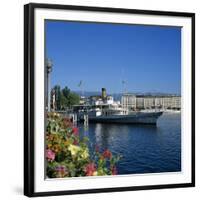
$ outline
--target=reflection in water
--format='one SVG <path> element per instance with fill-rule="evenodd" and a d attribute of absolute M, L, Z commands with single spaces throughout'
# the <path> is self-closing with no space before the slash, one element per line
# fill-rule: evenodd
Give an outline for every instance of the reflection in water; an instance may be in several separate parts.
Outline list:
<path fill-rule="evenodd" d="M 157 126 L 139 125 L 107 124 L 103 124 L 99 123 L 95 124 L 90 123 L 88 127 L 84 127 L 83 125 L 79 124 L 80 133 L 81 133 L 85 136 L 89 137 L 90 145 L 90 150 L 93 151 L 96 144 L 102 149 L 110 149 L 113 153 L 118 155 L 122 155 L 122 159 L 120 161 L 117 166 L 119 174 L 144 173 L 163 172 L 180 171 L 181 169 L 181 118 L 180 114 L 165 114 L 159 118 Z"/>
<path fill-rule="evenodd" d="M 95 129 L 96 142 L 95 140 L 95 142 L 104 149 L 110 148 L 115 149 L 115 146 L 117 149 L 117 146 L 116 146 L 119 142 L 123 140 L 124 143 L 128 143 L 127 142 L 129 138 L 128 132 L 128 128 L 126 125 L 108 124 L 97 124 L 95 125 L 99 128 Z"/>

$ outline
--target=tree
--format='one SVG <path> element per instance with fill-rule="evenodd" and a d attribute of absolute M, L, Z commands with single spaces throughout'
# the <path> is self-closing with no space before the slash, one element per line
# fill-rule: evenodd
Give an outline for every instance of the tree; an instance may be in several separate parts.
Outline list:
<path fill-rule="evenodd" d="M 62 92 L 65 98 L 69 98 L 68 97 L 70 93 L 70 89 L 66 86 L 62 89 Z"/>
<path fill-rule="evenodd" d="M 70 93 L 70 89 L 66 86 L 62 89 L 61 94 L 61 103 L 62 107 L 61 105 L 62 109 L 64 109 L 65 110 L 68 106 L 68 100 Z"/>
<path fill-rule="evenodd" d="M 61 101 L 61 110 L 65 110 L 66 109 L 68 105 L 67 98 L 65 98 L 65 95 L 64 97 L 63 92 L 61 92 L 61 99 L 60 97 Z"/>
<path fill-rule="evenodd" d="M 80 100 L 79 94 L 78 96 L 76 93 L 70 91 L 70 89 L 66 86 L 61 90 L 60 86 L 59 85 L 55 85 L 57 86 L 54 86 L 55 96 L 55 106 L 57 111 L 60 110 L 64 110 L 74 105 L 75 105 L 79 104 Z"/>
<path fill-rule="evenodd" d="M 68 96 L 67 100 L 68 104 L 67 102 L 69 108 L 70 106 L 71 108 L 71 106 L 79 104 L 80 100 L 79 94 L 78 96 L 76 93 L 70 92 L 69 96 Z"/>

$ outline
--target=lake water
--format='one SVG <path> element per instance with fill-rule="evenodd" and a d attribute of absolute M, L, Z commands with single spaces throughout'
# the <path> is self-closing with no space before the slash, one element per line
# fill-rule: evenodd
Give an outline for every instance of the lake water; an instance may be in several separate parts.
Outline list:
<path fill-rule="evenodd" d="M 117 165 L 118 174 L 152 173 L 165 172 L 172 172 L 181 171 L 181 113 L 165 113 L 159 118 L 157 122 L 157 126 L 149 125 L 138 125 L 104 124 L 99 123 L 93 124 L 89 124 L 88 128 L 84 128 L 84 126 L 80 124 L 78 125 L 81 134 L 83 134 L 89 138 L 91 152 L 95 144 L 99 146 L 103 149 L 108 149 L 114 154 L 123 156 Z"/>

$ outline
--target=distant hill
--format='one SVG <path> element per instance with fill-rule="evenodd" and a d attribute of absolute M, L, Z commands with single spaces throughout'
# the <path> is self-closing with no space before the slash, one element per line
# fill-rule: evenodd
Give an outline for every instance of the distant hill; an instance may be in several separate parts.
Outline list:
<path fill-rule="evenodd" d="M 84 95 L 86 97 L 94 96 L 97 95 L 101 95 L 101 92 L 97 92 L 93 91 L 95 92 L 91 91 L 84 91 L 84 94 L 82 94 L 82 91 L 72 91 L 74 92 L 81 96 Z"/>
<path fill-rule="evenodd" d="M 155 96 L 167 96 L 176 95 L 180 96 L 180 94 L 169 93 L 155 92 L 129 92 L 131 94 L 140 95 Z M 87 97 L 98 95 L 101 95 L 101 92 L 97 91 L 84 91 L 84 96 Z M 113 96 L 115 100 L 121 100 L 121 98 L 123 94 L 121 93 L 115 93 L 111 94 L 107 93 L 107 95 L 111 95 Z M 82 92 L 80 91 L 72 91 L 74 92 L 81 96 L 82 96 Z"/>

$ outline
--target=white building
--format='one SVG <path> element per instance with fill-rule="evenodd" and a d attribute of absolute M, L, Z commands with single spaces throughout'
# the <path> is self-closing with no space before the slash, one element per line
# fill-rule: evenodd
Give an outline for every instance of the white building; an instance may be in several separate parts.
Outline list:
<path fill-rule="evenodd" d="M 172 106 L 172 97 L 168 96 L 164 97 L 163 96 L 163 100 L 162 107 L 164 109 L 170 109 Z"/>
<path fill-rule="evenodd" d="M 144 99 L 144 108 L 146 109 L 150 109 L 155 108 L 155 97 L 149 96 L 145 96 Z"/>
<path fill-rule="evenodd" d="M 137 95 L 137 96 L 133 94 L 124 94 L 121 99 L 121 103 L 122 107 L 128 109 L 128 110 L 147 109 L 152 109 L 156 108 L 161 109 L 175 109 L 180 110 L 181 108 L 181 96 L 155 96 Z"/>
<path fill-rule="evenodd" d="M 144 109 L 144 97 L 142 96 L 137 96 L 136 99 L 136 109 Z"/>
<path fill-rule="evenodd" d="M 163 102 L 163 98 L 161 97 L 155 97 L 155 108 L 162 108 Z"/>
<path fill-rule="evenodd" d="M 123 108 L 126 109 L 131 110 L 135 110 L 136 108 L 136 96 L 132 94 L 124 94 L 121 98 L 121 103 Z"/>
<path fill-rule="evenodd" d="M 180 96 L 174 96 L 173 95 L 172 100 L 171 104 L 172 102 L 171 108 L 174 109 L 180 109 L 181 107 L 181 100 Z"/>

